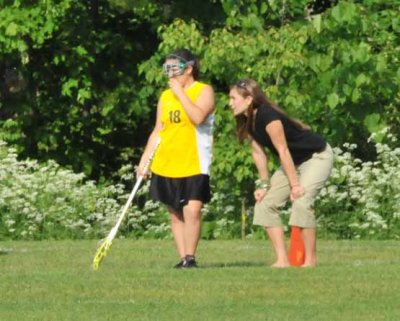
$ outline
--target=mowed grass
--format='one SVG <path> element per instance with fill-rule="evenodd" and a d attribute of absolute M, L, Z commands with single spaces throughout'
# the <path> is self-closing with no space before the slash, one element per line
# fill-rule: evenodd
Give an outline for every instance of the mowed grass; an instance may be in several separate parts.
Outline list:
<path fill-rule="evenodd" d="M 178 261 L 172 241 L 140 240 L 115 240 L 110 252 L 97 272 L 91 271 L 91 262 L 97 247 L 97 241 L 0 242 L 0 321 L 61 320 L 223 320 L 288 320 L 292 321 L 307 320 L 329 321 L 336 320 L 400 320 L 400 245 L 398 241 L 318 241 L 319 265 L 317 269 L 273 269 L 268 267 L 273 259 L 268 241 L 201 241 L 198 252 L 198 260 L 201 267 L 194 270 L 175 270 L 171 267 Z"/>

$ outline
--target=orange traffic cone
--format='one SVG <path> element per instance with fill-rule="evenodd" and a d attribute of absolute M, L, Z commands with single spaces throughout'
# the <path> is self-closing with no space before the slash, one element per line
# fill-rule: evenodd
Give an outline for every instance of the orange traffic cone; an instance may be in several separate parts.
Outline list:
<path fill-rule="evenodd" d="M 296 226 L 292 226 L 291 230 L 291 234 L 289 250 L 288 255 L 289 263 L 293 266 L 300 266 L 304 264 L 305 256 L 304 244 L 303 244 L 300 227 Z"/>

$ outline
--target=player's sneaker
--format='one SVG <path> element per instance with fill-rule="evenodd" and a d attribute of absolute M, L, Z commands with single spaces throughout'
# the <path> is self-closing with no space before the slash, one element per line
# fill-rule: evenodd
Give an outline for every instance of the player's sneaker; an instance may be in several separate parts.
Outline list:
<path fill-rule="evenodd" d="M 194 256 L 190 255 L 187 255 L 186 257 L 177 264 L 175 266 L 176 269 L 196 268 L 197 267 L 197 263 Z"/>
<path fill-rule="evenodd" d="M 182 260 L 174 266 L 175 267 L 173 268 L 180 269 L 182 268 L 185 261 L 184 259 Z"/>
<path fill-rule="evenodd" d="M 184 260 L 182 266 L 182 268 L 195 268 L 197 267 L 197 263 L 194 256 L 190 255 L 187 255 Z"/>

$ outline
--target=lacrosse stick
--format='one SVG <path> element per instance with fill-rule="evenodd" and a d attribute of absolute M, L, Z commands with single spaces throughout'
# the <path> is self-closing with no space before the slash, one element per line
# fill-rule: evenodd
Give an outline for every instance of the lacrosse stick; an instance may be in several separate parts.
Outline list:
<path fill-rule="evenodd" d="M 123 220 L 130 205 L 144 177 L 141 174 L 137 179 L 137 180 L 133 188 L 118 220 L 114 227 L 112 228 L 107 237 L 103 240 L 98 249 L 93 260 L 93 269 L 96 270 L 98 269 L 100 264 L 103 259 L 108 253 L 109 249 L 111 248 L 112 242 L 117 233 L 120 225 Z M 156 151 L 160 143 L 160 139 L 157 139 L 157 141 L 151 152 L 151 153 L 144 167 L 143 172 L 147 172 L 148 169 Z"/>

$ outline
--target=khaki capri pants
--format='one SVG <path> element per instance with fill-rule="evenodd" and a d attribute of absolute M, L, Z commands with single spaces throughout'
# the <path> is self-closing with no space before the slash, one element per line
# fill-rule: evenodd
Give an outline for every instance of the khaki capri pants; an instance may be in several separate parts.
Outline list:
<path fill-rule="evenodd" d="M 334 156 L 331 148 L 328 143 L 325 150 L 321 152 L 313 154 L 312 158 L 308 160 L 296 167 L 298 173 L 299 183 L 305 190 L 305 194 L 297 199 L 292 204 L 291 213 L 289 225 L 304 228 L 316 228 L 316 221 L 313 206 L 316 197 L 328 179 L 332 169 Z M 280 208 L 285 205 L 290 196 L 291 188 L 287 176 L 281 167 L 271 177 L 271 186 L 262 200 L 255 204 L 253 224 L 268 227 L 283 227 L 280 215 Z"/>

